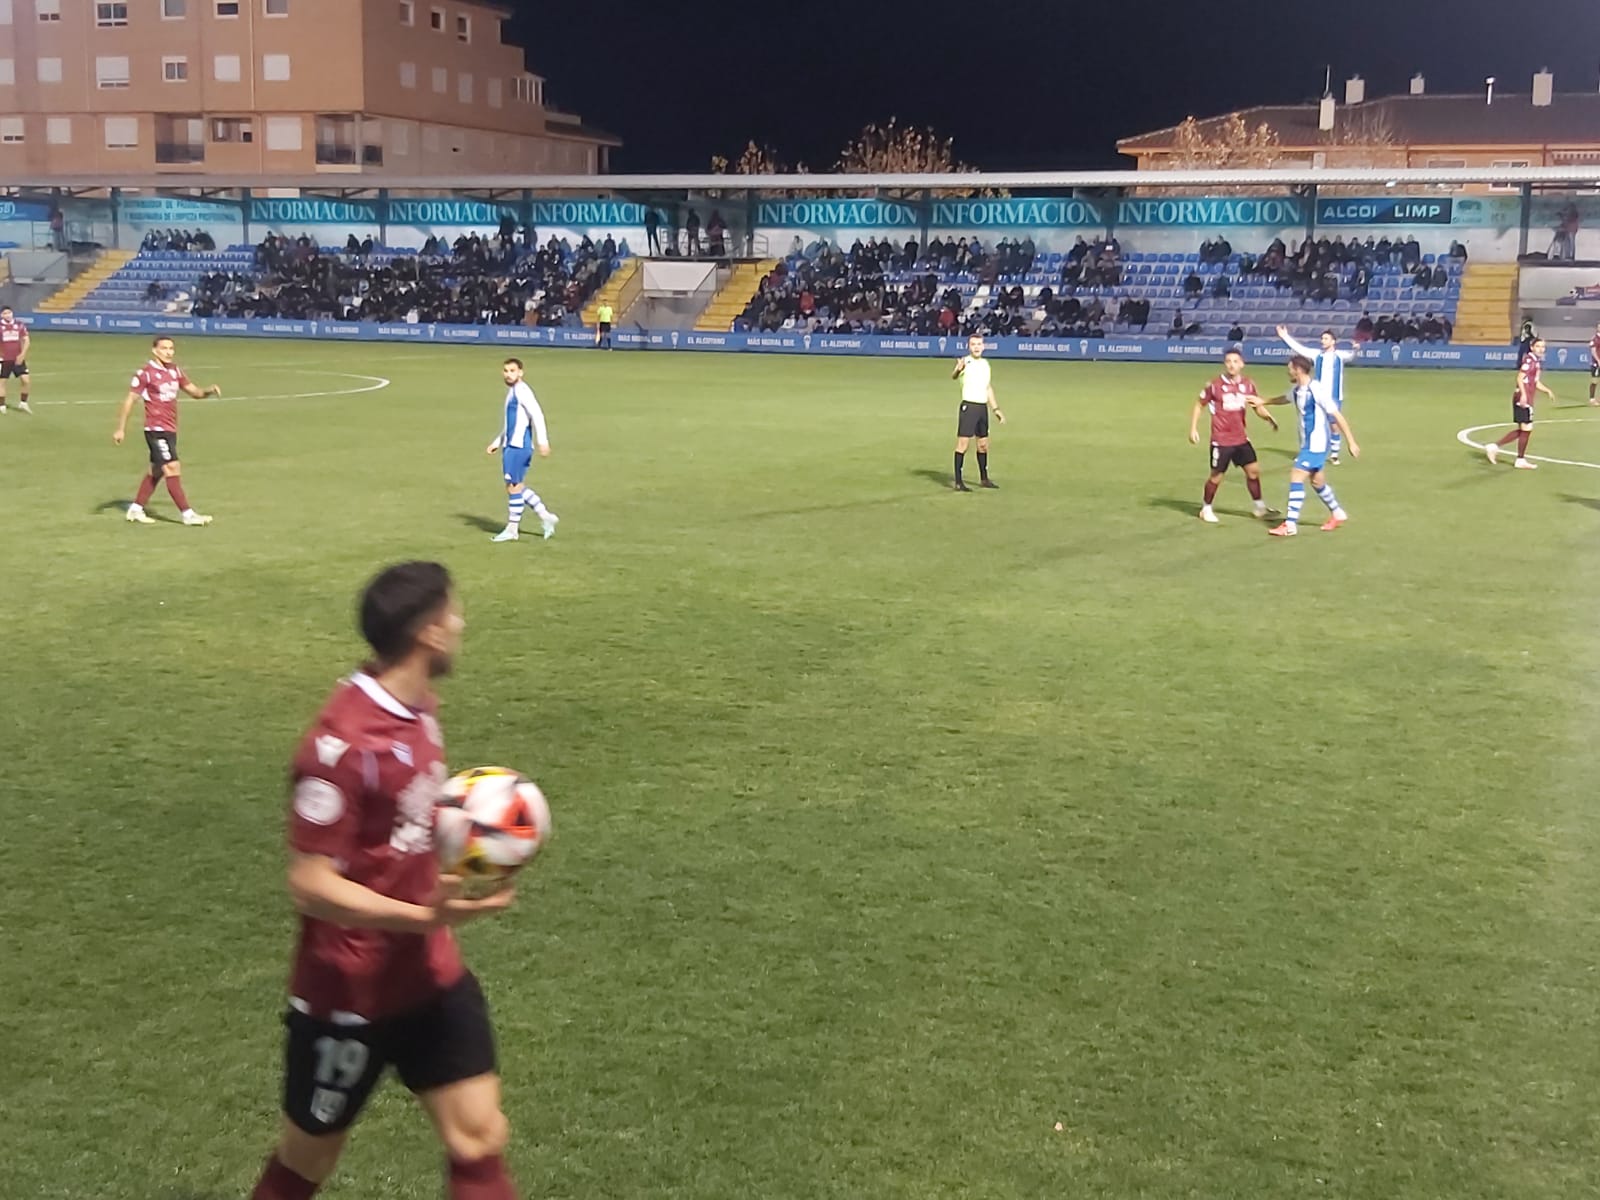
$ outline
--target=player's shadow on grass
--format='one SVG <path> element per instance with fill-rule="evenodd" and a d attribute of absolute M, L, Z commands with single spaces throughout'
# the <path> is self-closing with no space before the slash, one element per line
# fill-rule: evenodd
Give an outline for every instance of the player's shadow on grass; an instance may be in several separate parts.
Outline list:
<path fill-rule="evenodd" d="M 1563 493 L 1560 497 L 1564 502 L 1590 508 L 1600 513 L 1600 498 Z"/>
<path fill-rule="evenodd" d="M 105 501 L 93 507 L 90 512 L 96 515 L 112 512 L 125 513 L 134 501 L 130 499 Z M 165 515 L 159 511 L 151 511 L 147 509 L 147 514 L 156 522 L 182 524 L 176 517 Z"/>
<path fill-rule="evenodd" d="M 952 486 L 953 476 L 940 470 L 928 468 L 916 468 L 909 473 L 913 477 L 930 482 L 945 490 L 949 490 Z"/>
<path fill-rule="evenodd" d="M 464 524 L 484 532 L 493 533 L 499 533 L 504 527 L 503 523 L 476 514 L 458 513 L 457 517 Z"/>
<path fill-rule="evenodd" d="M 1199 507 L 1195 500 L 1164 497 L 1157 497 L 1149 500 L 1147 506 L 1156 509 L 1167 509 L 1195 519 L 1198 515 Z M 1218 515 L 1248 519 L 1254 516 L 1249 511 L 1237 508 L 1230 508 L 1214 505 L 1214 510 Z"/>

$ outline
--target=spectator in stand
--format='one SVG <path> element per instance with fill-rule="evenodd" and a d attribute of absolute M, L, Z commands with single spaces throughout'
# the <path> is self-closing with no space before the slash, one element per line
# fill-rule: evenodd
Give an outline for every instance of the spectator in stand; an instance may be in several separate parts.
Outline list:
<path fill-rule="evenodd" d="M 647 248 L 650 256 L 659 256 L 661 252 L 659 237 L 660 218 L 653 205 L 646 208 L 644 223 L 647 239 Z"/>
<path fill-rule="evenodd" d="M 726 236 L 727 226 L 719 211 L 714 209 L 706 227 L 709 246 L 709 253 L 714 257 L 724 257 L 726 250 Z"/>
<path fill-rule="evenodd" d="M 1445 333 L 1442 323 L 1436 318 L 1432 312 L 1427 312 L 1419 328 L 1422 342 L 1439 342 L 1445 340 Z"/>
<path fill-rule="evenodd" d="M 1353 340 L 1359 344 L 1370 343 L 1374 338 L 1374 323 L 1369 313 L 1364 311 L 1355 328 Z"/>
<path fill-rule="evenodd" d="M 1227 340 L 1231 343 L 1239 343 L 1243 341 L 1245 337 L 1245 333 L 1242 327 L 1236 320 L 1227 332 Z"/>
<path fill-rule="evenodd" d="M 1205 286 L 1201 277 L 1192 271 L 1186 277 L 1183 284 L 1183 290 L 1186 297 L 1198 300 L 1203 295 Z"/>
<path fill-rule="evenodd" d="M 701 252 L 701 241 L 700 237 L 701 221 L 697 211 L 690 207 L 685 225 L 686 241 L 686 255 L 691 257 L 698 256 Z"/>

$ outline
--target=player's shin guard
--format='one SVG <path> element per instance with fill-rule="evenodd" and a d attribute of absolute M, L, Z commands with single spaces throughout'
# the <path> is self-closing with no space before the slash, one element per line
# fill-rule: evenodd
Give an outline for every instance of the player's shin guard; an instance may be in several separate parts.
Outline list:
<path fill-rule="evenodd" d="M 989 477 L 988 470 L 988 454 L 984 451 L 977 451 L 976 457 L 980 472 L 980 479 L 987 481 Z"/>
<path fill-rule="evenodd" d="M 529 488 L 524 488 L 521 497 L 526 507 L 541 519 L 549 514 L 540 496 Z"/>
<path fill-rule="evenodd" d="M 1332 487 L 1325 484 L 1316 489 L 1317 496 L 1325 505 L 1333 516 L 1342 517 L 1346 515 L 1339 505 Z"/>
<path fill-rule="evenodd" d="M 303 1178 L 291 1170 L 274 1155 L 268 1162 L 251 1196 L 251 1200 L 311 1200 L 319 1188 L 318 1184 Z"/>
<path fill-rule="evenodd" d="M 1263 500 L 1263 493 L 1260 479 L 1247 476 L 1246 482 L 1249 493 L 1252 500 L 1259 502 Z"/>
<path fill-rule="evenodd" d="M 142 509 L 151 498 L 157 486 L 157 477 L 152 475 L 146 475 L 142 480 L 133 503 Z"/>
<path fill-rule="evenodd" d="M 523 491 L 509 495 L 508 501 L 508 528 L 515 529 L 519 526 L 524 513 L 525 504 Z"/>
<path fill-rule="evenodd" d="M 191 509 L 179 477 L 175 475 L 168 475 L 166 479 L 167 490 L 180 512 L 186 512 Z"/>
<path fill-rule="evenodd" d="M 1292 482 L 1289 490 L 1287 508 L 1285 518 L 1285 523 L 1292 528 L 1298 524 L 1305 497 L 1305 484 L 1301 482 Z"/>
<path fill-rule="evenodd" d="M 1335 430 L 1331 436 L 1331 455 L 1337 457 L 1340 453 L 1342 446 L 1342 434 Z"/>
<path fill-rule="evenodd" d="M 956 483 L 961 483 L 963 479 L 964 460 L 965 456 L 963 452 L 957 451 L 954 456 L 954 471 Z"/>
<path fill-rule="evenodd" d="M 449 1200 L 517 1200 L 516 1192 L 501 1155 L 470 1161 L 451 1159 L 449 1163 Z"/>
<path fill-rule="evenodd" d="M 1203 500 L 1204 505 L 1208 507 L 1212 504 L 1219 488 L 1219 484 L 1208 479 L 1204 487 Z"/>
<path fill-rule="evenodd" d="M 1531 430 L 1519 430 L 1517 433 L 1517 454 L 1518 458 L 1525 458 L 1528 444 L 1531 437 Z"/>

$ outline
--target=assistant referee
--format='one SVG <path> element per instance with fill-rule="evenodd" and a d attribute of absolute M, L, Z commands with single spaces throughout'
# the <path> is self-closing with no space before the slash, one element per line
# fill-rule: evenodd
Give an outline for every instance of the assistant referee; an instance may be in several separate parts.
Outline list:
<path fill-rule="evenodd" d="M 988 471 L 989 419 L 991 410 L 996 421 L 1003 425 L 1006 419 L 997 406 L 991 380 L 991 364 L 983 358 L 985 344 L 982 335 L 974 335 L 968 339 L 969 354 L 958 360 L 951 377 L 961 379 L 962 393 L 954 458 L 955 475 L 953 489 L 957 491 L 972 491 L 963 480 L 964 458 L 970 440 L 976 439 L 981 488 L 995 489 L 999 486 L 990 479 Z"/>

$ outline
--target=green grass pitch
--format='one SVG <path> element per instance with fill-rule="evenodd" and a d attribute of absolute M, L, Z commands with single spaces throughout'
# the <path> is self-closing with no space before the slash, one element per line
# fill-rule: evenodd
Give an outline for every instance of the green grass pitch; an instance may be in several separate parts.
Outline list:
<path fill-rule="evenodd" d="M 1224 483 L 1218 528 L 1194 520 L 1205 452 L 1186 443 L 1188 407 L 1211 367 L 997 363 L 996 493 L 947 491 L 957 391 L 941 362 L 532 352 L 527 361 L 555 442 L 532 482 L 564 520 L 555 540 L 490 545 L 505 512 L 490 440 L 502 395 L 496 350 L 186 340 L 179 360 L 228 399 L 184 405 L 185 482 L 211 528 L 123 523 L 145 450 L 109 437 L 143 340 L 42 334 L 33 350 L 38 414 L 0 420 L 4 836 L 0 838 L 0 1119 L 4 1200 L 229 1200 L 246 1194 L 275 1129 L 280 1009 L 292 922 L 282 883 L 283 777 L 291 746 L 339 674 L 360 659 L 351 600 L 379 564 L 435 556 L 454 570 L 469 616 L 465 657 L 442 691 L 452 766 L 505 762 L 534 774 L 551 798 L 558 834 L 508 917 L 469 929 L 463 942 L 496 1007 L 517 1175 L 526 1196 L 779 1200 L 1005 1197 L 1570 1197 L 1595 1194 L 1600 858 L 1600 468 L 1490 469 L 1455 433 L 1507 418 L 1510 375 L 1353 370 L 1348 411 L 1366 455 L 1332 473 L 1352 523 L 1281 542 L 1250 518 L 1241 479 Z M 414 1200 L 441 1194 L 439 1160 L 420 1112 L 391 1084 L 360 1123 L 329 1200 Z M 1557 375 L 1533 452 L 1600 464 L 1600 431 L 1573 375 Z M 1260 437 L 1270 501 L 1282 507 L 1292 434 Z"/>

